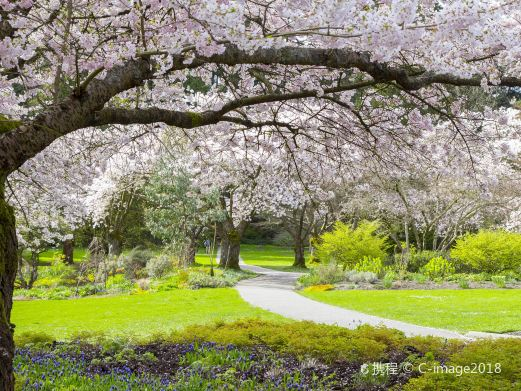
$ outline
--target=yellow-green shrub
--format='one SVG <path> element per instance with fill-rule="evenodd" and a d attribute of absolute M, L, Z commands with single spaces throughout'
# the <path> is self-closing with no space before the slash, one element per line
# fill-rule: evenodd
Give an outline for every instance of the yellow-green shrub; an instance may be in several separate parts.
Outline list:
<path fill-rule="evenodd" d="M 455 268 L 451 262 L 440 256 L 440 257 L 433 258 L 422 268 L 422 272 L 427 275 L 431 278 L 442 278 L 454 273 L 455 273 Z"/>
<path fill-rule="evenodd" d="M 386 254 L 386 237 L 377 233 L 380 226 L 378 222 L 363 221 L 354 229 L 341 222 L 336 222 L 333 231 L 324 233 L 320 238 L 319 243 L 316 247 L 316 256 L 322 261 L 327 263 L 334 262 L 340 265 L 345 269 L 352 269 L 359 261 L 365 257 L 372 258 L 384 258 Z"/>
<path fill-rule="evenodd" d="M 481 272 L 496 273 L 507 270 L 518 270 L 521 266 L 521 234 L 500 230 L 481 230 L 477 233 L 473 234 L 468 234 L 458 239 L 454 247 L 451 251 L 451 258 L 455 260 L 459 264 Z"/>

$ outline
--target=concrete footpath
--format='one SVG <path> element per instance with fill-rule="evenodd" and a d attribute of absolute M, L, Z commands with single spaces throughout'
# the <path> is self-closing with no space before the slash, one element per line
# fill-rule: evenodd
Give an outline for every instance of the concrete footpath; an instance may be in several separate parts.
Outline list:
<path fill-rule="evenodd" d="M 464 335 L 453 331 L 421 326 L 362 313 L 357 311 L 346 309 L 312 300 L 300 295 L 294 291 L 295 282 L 302 273 L 283 272 L 256 266 L 248 265 L 241 261 L 241 269 L 249 270 L 260 275 L 251 279 L 241 281 L 236 287 L 243 299 L 254 306 L 279 314 L 285 317 L 297 320 L 306 320 L 329 325 L 335 325 L 352 329 L 362 324 L 367 324 L 375 326 L 384 326 L 400 330 L 408 336 L 433 336 L 445 338 L 468 340 L 473 340 L 477 338 L 512 338 L 513 336 L 492 333 L 470 332 Z"/>

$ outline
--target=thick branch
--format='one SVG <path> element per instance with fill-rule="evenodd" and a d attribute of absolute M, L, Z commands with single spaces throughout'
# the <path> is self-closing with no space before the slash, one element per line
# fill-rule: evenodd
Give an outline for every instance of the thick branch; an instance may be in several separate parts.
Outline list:
<path fill-rule="evenodd" d="M 121 92 L 125 91 L 142 84 L 145 79 L 150 78 L 152 73 L 149 62 L 145 60 L 129 61 L 124 65 L 115 67 L 108 71 L 103 79 L 96 79 L 91 82 L 83 94 L 79 97 L 71 96 L 59 104 L 51 106 L 29 123 L 24 124 L 13 130 L 0 135 L 0 173 L 7 174 L 17 169 L 26 161 L 31 158 L 51 144 L 54 140 L 75 130 L 89 126 L 88 121 L 94 112 L 101 109 L 111 98 Z"/>

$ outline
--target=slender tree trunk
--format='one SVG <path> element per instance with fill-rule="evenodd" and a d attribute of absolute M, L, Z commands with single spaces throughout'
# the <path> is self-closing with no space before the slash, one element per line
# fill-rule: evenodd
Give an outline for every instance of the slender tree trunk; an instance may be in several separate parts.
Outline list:
<path fill-rule="evenodd" d="M 226 235 L 222 235 L 220 246 L 220 253 L 219 266 L 227 264 L 226 263 L 228 258 L 229 248 L 229 241 Z"/>
<path fill-rule="evenodd" d="M 195 258 L 197 250 L 198 238 L 196 237 L 197 238 L 191 237 L 186 260 L 188 266 L 195 264 Z"/>
<path fill-rule="evenodd" d="M 72 265 L 74 261 L 74 257 L 73 252 L 74 254 L 74 239 L 66 239 L 63 243 L 63 247 L 64 263 L 71 265 Z"/>
<path fill-rule="evenodd" d="M 12 305 L 12 297 L 18 261 L 17 250 L 17 239 L 15 227 L 15 221 L 13 209 L 9 206 L 5 199 L 4 182 L 4 177 L 0 183 L 0 390 L 5 391 L 10 391 L 14 390 L 14 376 L 13 369 L 14 347 L 13 335 L 14 327 L 10 322 L 10 317 Z"/>
<path fill-rule="evenodd" d="M 295 238 L 294 250 L 295 256 L 293 266 L 297 267 L 306 268 L 305 261 L 304 248 L 304 244 L 302 238 L 298 237 Z"/>

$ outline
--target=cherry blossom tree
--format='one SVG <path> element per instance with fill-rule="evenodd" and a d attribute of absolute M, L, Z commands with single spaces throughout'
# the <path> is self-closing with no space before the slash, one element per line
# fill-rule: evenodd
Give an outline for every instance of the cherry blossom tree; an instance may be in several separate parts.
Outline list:
<path fill-rule="evenodd" d="M 430 117 L 445 118 L 457 138 L 473 137 L 479 126 L 460 126 L 460 117 L 472 122 L 504 120 L 490 112 L 467 115 L 461 102 L 446 104 L 451 86 L 520 87 L 519 6 L 511 1 L 437 2 L 430 0 L 374 1 L 358 0 L 300 0 L 286 1 L 214 0 L 199 2 L 184 0 L 143 0 L 136 2 L 77 0 L 1 1 L 0 5 L 0 113 L 5 118 L 0 137 L 0 287 L 0 375 L 3 389 L 13 389 L 12 359 L 14 351 L 10 321 L 13 282 L 16 270 L 17 244 L 14 214 L 5 197 L 7 177 L 63 136 L 92 127 L 100 127 L 100 133 L 117 125 L 154 124 L 161 123 L 189 130 L 204 127 L 205 139 L 214 139 L 223 133 L 223 122 L 238 131 L 248 129 L 277 134 L 291 151 L 305 139 L 314 140 L 314 152 L 343 151 L 343 146 L 356 144 L 368 153 L 380 144 L 399 143 L 415 129 L 407 124 L 412 105 L 426 108 L 420 129 L 429 128 Z"/>

